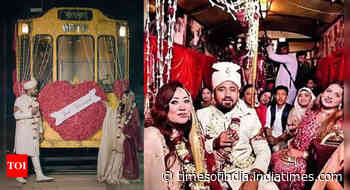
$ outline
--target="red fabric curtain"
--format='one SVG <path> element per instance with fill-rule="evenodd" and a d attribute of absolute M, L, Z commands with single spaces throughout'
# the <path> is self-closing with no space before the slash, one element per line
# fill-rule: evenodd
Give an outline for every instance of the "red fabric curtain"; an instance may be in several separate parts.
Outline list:
<path fill-rule="evenodd" d="M 218 60 L 214 57 L 208 56 L 202 56 L 202 66 L 203 78 L 204 86 L 212 88 L 212 77 L 211 77 L 214 70 L 212 67 L 212 65 Z"/>
<path fill-rule="evenodd" d="M 323 89 L 327 88 L 329 84 L 338 81 L 344 81 L 344 67 L 345 63 L 344 58 L 344 48 L 335 51 L 329 56 L 321 60 L 320 61 L 318 65 L 316 73 L 316 77 L 319 82 L 320 87 Z"/>
<path fill-rule="evenodd" d="M 192 96 L 192 97 L 196 97 L 201 87 L 202 81 L 204 81 L 205 86 L 210 86 L 211 82 L 211 75 L 213 71 L 211 65 L 216 62 L 216 58 L 207 56 L 192 49 L 188 48 L 175 44 L 174 43 L 173 52 L 173 59 L 172 59 L 170 75 L 171 76 L 170 81 L 177 81 L 182 83 L 186 89 L 188 89 Z M 150 61 L 151 65 L 153 65 L 157 56 L 157 40 L 153 35 L 150 39 Z M 147 75 L 147 67 L 146 69 L 147 61 L 147 47 L 146 38 L 144 38 L 144 90 L 146 93 L 147 82 L 148 78 L 153 76 L 152 72 L 149 77 Z M 163 52 L 165 55 L 167 47 L 165 47 Z"/>
<path fill-rule="evenodd" d="M 345 47 L 347 48 L 344 48 L 344 67 L 343 65 L 344 69 L 344 80 L 348 80 L 346 81 L 350 80 L 350 69 L 345 69 L 345 65 L 348 65 L 346 66 L 347 68 L 350 64 L 349 65 L 350 61 L 350 49 L 349 47 Z"/>

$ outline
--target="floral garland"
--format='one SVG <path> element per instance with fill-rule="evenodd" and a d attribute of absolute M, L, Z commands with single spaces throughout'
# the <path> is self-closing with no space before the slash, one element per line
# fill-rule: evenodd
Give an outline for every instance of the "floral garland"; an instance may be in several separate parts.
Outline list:
<path fill-rule="evenodd" d="M 231 15 L 234 19 L 234 20 L 238 20 L 242 25 L 242 26 L 246 26 L 248 22 L 248 34 L 246 40 L 247 47 L 248 51 L 247 56 L 252 57 L 254 56 L 254 52 L 255 52 L 258 46 L 258 39 L 260 11 L 259 0 L 235 0 L 237 1 L 229 0 L 209 0 L 210 4 L 214 7 L 215 6 L 225 11 Z"/>
<path fill-rule="evenodd" d="M 173 57 L 173 48 L 175 32 L 176 15 L 177 7 L 177 0 L 167 0 L 168 8 L 166 12 L 167 16 L 167 20 L 165 14 L 165 8 L 166 0 L 155 0 L 156 14 L 156 29 L 157 33 L 156 60 L 153 66 L 152 77 L 153 81 L 146 85 L 153 85 L 154 93 L 157 93 L 157 91 L 164 83 L 168 83 L 170 79 L 171 62 Z M 147 8 L 146 29 L 145 27 L 147 48 L 146 51 L 146 62 L 149 63 L 150 61 L 150 49 L 149 45 L 150 41 L 149 28 L 150 23 L 149 18 L 149 8 Z M 167 40 L 167 47 L 165 44 L 165 40 Z M 147 64 L 148 70 L 151 66 Z"/>
<path fill-rule="evenodd" d="M 189 151 L 186 146 L 186 144 L 183 138 L 179 133 L 177 130 L 173 129 L 172 134 L 170 138 L 171 141 L 175 144 L 175 148 L 177 156 L 178 156 L 183 163 L 184 165 L 184 169 L 186 173 L 194 173 L 195 171 L 195 167 L 193 163 L 193 159 Z"/>
<path fill-rule="evenodd" d="M 211 111 L 210 122 L 206 129 L 207 138 L 214 138 L 219 136 L 221 132 L 226 130 L 229 128 L 238 132 L 239 132 L 240 126 L 240 119 L 238 118 L 232 118 L 231 123 L 226 127 L 224 123 L 222 123 L 223 121 L 221 116 L 220 115 L 219 111 L 215 108 L 211 106 Z"/>
<path fill-rule="evenodd" d="M 128 124 L 132 117 L 134 109 L 135 109 L 136 105 L 136 103 L 133 103 L 128 113 L 127 111 L 122 112 L 121 107 L 121 105 L 118 106 L 118 112 L 121 114 L 118 114 L 117 121 L 117 125 L 120 127 L 118 128 L 123 128 L 120 126 L 126 126 Z"/>
<path fill-rule="evenodd" d="M 173 47 L 175 30 L 176 16 L 177 4 L 177 0 L 168 0 L 168 6 L 169 4 L 168 13 L 168 50 L 167 54 L 165 58 L 165 64 L 167 67 L 166 83 L 168 83 L 170 79 L 171 61 L 173 57 L 173 51 L 172 53 Z"/>
<path fill-rule="evenodd" d="M 172 134 L 170 138 L 171 141 L 175 144 L 175 148 L 176 154 L 180 160 L 183 164 L 183 169 L 185 173 L 191 174 L 195 174 L 196 172 L 196 168 L 193 162 L 193 159 L 191 154 L 186 145 L 186 142 L 176 129 L 173 129 Z M 189 185 L 193 190 L 208 190 L 209 188 L 209 186 L 201 184 L 196 183 L 195 181 L 191 181 Z"/>
<path fill-rule="evenodd" d="M 230 130 L 235 131 L 238 133 L 240 129 L 241 119 L 242 115 L 234 115 L 237 117 L 232 117 L 230 123 L 226 128 L 224 122 L 220 116 L 217 109 L 212 109 L 212 114 L 210 118 L 210 122 L 207 128 L 206 135 L 207 133 L 207 138 L 214 138 L 219 136 L 222 131 Z M 254 163 L 255 159 L 256 158 L 252 155 L 245 159 L 237 158 L 239 157 L 230 156 L 228 160 L 223 157 L 218 153 L 217 155 L 216 153 L 216 159 L 221 160 L 227 164 L 223 167 L 224 172 L 225 171 L 231 171 L 236 168 L 243 169 L 248 167 Z"/>
<path fill-rule="evenodd" d="M 147 85 L 146 83 L 145 101 L 144 105 L 145 103 L 144 115 L 146 115 L 150 113 L 150 106 L 151 108 L 150 101 L 151 87 L 150 78 L 151 80 L 150 71 L 151 66 L 150 63 L 151 58 L 150 55 L 151 55 L 150 50 L 150 17 L 149 13 L 150 9 L 149 1 L 147 0 L 146 3 L 146 21 L 145 25 L 146 41 L 146 64 L 145 62 L 146 69 L 146 73 L 147 79 L 146 77 Z"/>
<path fill-rule="evenodd" d="M 156 0 L 156 20 L 157 40 L 157 57 L 156 62 L 154 68 L 154 72 L 152 72 L 156 75 L 154 76 L 155 84 L 154 82 L 155 88 L 153 89 L 158 89 L 161 85 L 162 87 L 161 73 L 163 73 L 163 58 L 164 38 L 164 24 L 165 26 L 164 19 L 164 0 Z"/>

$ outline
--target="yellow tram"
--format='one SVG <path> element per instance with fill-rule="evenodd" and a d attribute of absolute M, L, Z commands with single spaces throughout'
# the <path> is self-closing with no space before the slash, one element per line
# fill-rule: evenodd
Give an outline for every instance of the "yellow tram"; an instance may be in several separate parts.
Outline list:
<path fill-rule="evenodd" d="M 48 11 L 41 17 L 19 20 L 16 25 L 17 34 L 16 39 L 16 72 L 18 81 L 29 80 L 32 75 L 39 81 L 39 91 L 46 85 L 57 80 L 63 80 L 75 84 L 85 81 L 95 81 L 99 86 L 103 88 L 109 100 L 113 99 L 113 85 L 116 80 L 123 79 L 129 79 L 129 29 L 127 21 L 117 20 L 106 17 L 101 11 L 91 8 L 70 8 L 53 8 Z M 44 121 L 44 141 L 39 145 L 43 148 L 91 148 L 98 147 L 101 139 L 101 130 L 88 139 L 80 141 L 67 141 L 62 139 L 57 132 L 52 129 L 47 122 Z M 113 102 L 117 102 L 115 96 Z"/>

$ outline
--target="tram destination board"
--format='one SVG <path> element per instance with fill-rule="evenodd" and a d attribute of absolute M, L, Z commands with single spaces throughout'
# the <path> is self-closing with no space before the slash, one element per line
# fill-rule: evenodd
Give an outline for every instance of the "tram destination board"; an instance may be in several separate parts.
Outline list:
<path fill-rule="evenodd" d="M 88 21 L 92 20 L 93 15 L 92 11 L 88 10 L 79 10 L 66 9 L 62 10 L 58 10 L 58 18 L 62 20 L 75 20 L 84 21 Z"/>

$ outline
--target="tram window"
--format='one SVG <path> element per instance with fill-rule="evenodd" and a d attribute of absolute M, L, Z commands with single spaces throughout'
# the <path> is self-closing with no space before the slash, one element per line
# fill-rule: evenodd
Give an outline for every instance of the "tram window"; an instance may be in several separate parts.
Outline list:
<path fill-rule="evenodd" d="M 116 64 L 116 55 L 115 44 L 115 40 L 113 36 L 101 36 L 99 37 L 98 38 L 98 82 L 101 87 L 107 92 L 112 92 L 113 90 L 113 85 L 115 81 L 116 77 L 116 72 L 115 68 Z"/>
<path fill-rule="evenodd" d="M 57 48 L 58 54 L 57 52 L 58 68 L 58 80 L 63 80 L 68 81 L 73 84 L 74 81 L 77 80 L 80 82 L 87 81 L 94 81 L 94 41 L 92 36 L 82 35 L 62 35 L 57 38 Z"/>
<path fill-rule="evenodd" d="M 19 39 L 18 49 L 17 50 L 19 54 L 19 78 L 20 81 L 26 80 L 30 80 L 30 70 L 31 72 L 30 65 L 30 40 L 29 35 L 21 35 Z"/>
<path fill-rule="evenodd" d="M 127 38 L 125 37 L 119 37 L 117 41 L 118 49 L 118 61 L 117 68 L 118 74 L 117 72 L 118 79 L 125 79 L 126 68 L 127 62 L 127 49 L 128 51 L 127 42 Z"/>
<path fill-rule="evenodd" d="M 44 86 L 52 81 L 52 69 L 53 69 L 52 65 L 53 57 L 52 59 L 53 54 L 52 45 L 52 37 L 48 35 L 36 35 L 34 39 L 33 56 L 33 72 L 34 76 L 39 82 L 39 90 L 41 90 Z"/>

